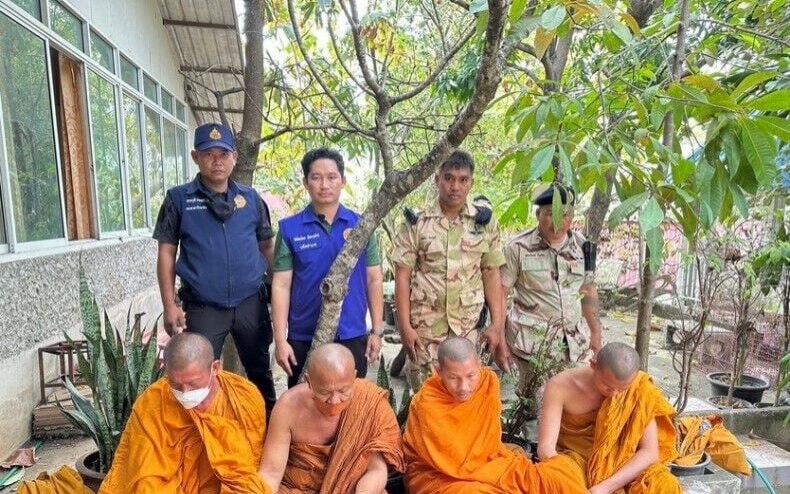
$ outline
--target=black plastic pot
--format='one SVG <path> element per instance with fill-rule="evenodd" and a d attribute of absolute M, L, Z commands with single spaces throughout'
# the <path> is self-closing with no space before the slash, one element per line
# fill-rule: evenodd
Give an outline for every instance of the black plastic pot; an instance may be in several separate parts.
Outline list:
<path fill-rule="evenodd" d="M 753 404 L 750 402 L 741 398 L 733 397 L 731 402 L 729 404 L 726 395 L 718 395 L 714 396 L 708 397 L 708 401 L 718 408 L 721 409 L 740 409 L 753 408 Z"/>
<path fill-rule="evenodd" d="M 695 476 L 704 474 L 707 466 L 709 465 L 711 460 L 709 455 L 705 452 L 704 452 L 699 462 L 695 465 L 685 466 L 677 465 L 673 463 L 670 464 L 670 472 L 677 477 Z"/>
<path fill-rule="evenodd" d="M 394 472 L 389 474 L 388 480 L 385 489 L 388 494 L 406 494 L 404 479 L 402 474 L 398 472 Z"/>
<path fill-rule="evenodd" d="M 762 379 L 752 376 L 744 375 L 741 379 L 741 384 L 735 386 L 733 396 L 747 401 L 751 403 L 759 403 L 762 398 L 763 392 L 769 388 L 769 383 Z M 706 377 L 711 386 L 711 391 L 714 396 L 726 396 L 729 389 L 729 376 L 732 374 L 728 372 L 716 372 L 708 373 Z"/>

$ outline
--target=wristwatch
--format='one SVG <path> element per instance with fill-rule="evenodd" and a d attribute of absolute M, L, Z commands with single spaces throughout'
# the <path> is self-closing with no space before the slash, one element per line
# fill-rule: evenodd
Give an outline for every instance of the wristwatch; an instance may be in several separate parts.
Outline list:
<path fill-rule="evenodd" d="M 383 328 L 370 328 L 368 331 L 368 335 L 374 335 L 379 337 L 383 336 L 384 330 Z"/>

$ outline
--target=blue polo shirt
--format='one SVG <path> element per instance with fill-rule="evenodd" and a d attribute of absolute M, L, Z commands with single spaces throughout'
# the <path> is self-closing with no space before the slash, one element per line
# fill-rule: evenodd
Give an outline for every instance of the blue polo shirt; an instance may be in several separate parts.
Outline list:
<path fill-rule="evenodd" d="M 343 246 L 347 235 L 358 223 L 360 215 L 340 205 L 331 225 L 316 215 L 311 204 L 300 212 L 279 222 L 279 230 L 275 246 L 274 271 L 292 271 L 292 278 L 288 319 L 288 339 L 296 341 L 312 341 L 320 313 L 322 298 L 320 292 L 320 285 Z M 375 239 L 371 238 L 366 253 L 362 251 L 350 277 L 347 295 L 343 300 L 336 340 L 341 341 L 366 335 L 367 291 L 367 278 L 366 267 L 380 263 Z"/>
<path fill-rule="evenodd" d="M 271 238 L 271 231 L 268 225 L 268 217 L 260 198 L 254 189 L 230 180 L 226 194 L 216 194 L 204 186 L 197 176 L 192 182 L 168 190 L 153 237 L 162 242 L 177 243 L 180 249 L 175 269 L 191 301 L 204 303 L 223 308 L 234 308 L 246 299 L 258 292 L 266 269 L 266 262 L 259 249 L 259 242 Z M 209 210 L 208 201 L 218 195 L 235 204 L 233 214 L 223 222 Z"/>

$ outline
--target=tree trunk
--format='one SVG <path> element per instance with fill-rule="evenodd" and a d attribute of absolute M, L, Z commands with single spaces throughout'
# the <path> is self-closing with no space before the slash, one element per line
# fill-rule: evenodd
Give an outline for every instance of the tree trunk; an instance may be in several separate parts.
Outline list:
<path fill-rule="evenodd" d="M 262 124 L 262 113 L 260 107 L 263 102 L 263 12 L 261 0 L 244 0 L 245 7 L 244 30 L 246 36 L 245 53 L 246 64 L 244 72 L 244 83 L 245 93 L 244 112 L 242 116 L 242 127 L 235 137 L 238 154 L 237 162 L 231 178 L 237 182 L 252 186 L 260 144 Z M 222 353 L 223 369 L 245 376 L 234 342 L 232 338 L 226 338 Z"/>
<path fill-rule="evenodd" d="M 263 9 L 261 0 L 244 0 L 245 7 L 244 30 L 246 36 L 245 53 L 244 88 L 245 94 L 244 109 L 242 117 L 242 127 L 236 136 L 236 144 L 239 156 L 231 179 L 247 185 L 252 185 L 254 173 L 257 164 L 262 128 L 262 110 L 264 88 L 263 73 Z"/>
<path fill-rule="evenodd" d="M 651 319 L 653 308 L 656 277 L 650 266 L 650 250 L 646 247 L 642 270 L 642 277 L 636 333 L 636 348 L 640 355 L 641 367 L 643 371 L 648 371 L 649 348 L 651 325 Z M 686 38 L 689 14 L 689 0 L 682 0 L 680 7 L 680 17 L 677 30 L 677 36 L 675 52 L 672 59 L 671 76 L 671 82 L 678 80 L 681 74 L 685 53 Z M 662 142 L 664 146 L 671 149 L 674 145 L 674 112 L 670 111 L 665 115 Z"/>
<path fill-rule="evenodd" d="M 612 190 L 615 177 L 615 170 L 613 169 L 606 173 L 605 177 L 606 183 L 606 191 L 602 191 L 596 187 L 589 207 L 586 214 L 586 238 L 592 242 L 598 242 L 600 239 L 600 235 L 611 201 Z"/>

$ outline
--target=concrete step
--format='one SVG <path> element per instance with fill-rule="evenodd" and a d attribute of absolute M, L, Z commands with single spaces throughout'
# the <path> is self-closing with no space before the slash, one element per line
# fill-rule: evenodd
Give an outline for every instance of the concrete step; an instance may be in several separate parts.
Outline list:
<path fill-rule="evenodd" d="M 748 458 L 763 474 L 772 485 L 776 488 L 790 489 L 790 452 L 785 450 L 766 440 L 745 435 L 737 435 L 738 439 L 744 447 Z M 762 489 L 766 486 L 755 471 L 750 477 L 743 477 L 742 489 Z"/>

